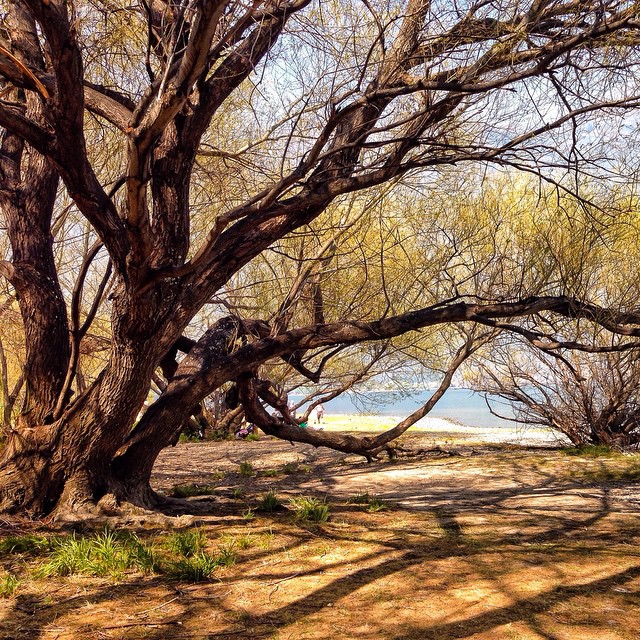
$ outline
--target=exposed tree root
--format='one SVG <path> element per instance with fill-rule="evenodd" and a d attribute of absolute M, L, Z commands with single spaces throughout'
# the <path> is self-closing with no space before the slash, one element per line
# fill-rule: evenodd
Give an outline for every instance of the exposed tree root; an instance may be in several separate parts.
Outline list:
<path fill-rule="evenodd" d="M 78 525 L 93 527 L 98 526 L 143 525 L 151 523 L 162 526 L 186 526 L 192 522 L 193 505 L 187 501 L 165 496 L 157 493 L 147 484 L 142 483 L 135 486 L 128 486 L 116 481 L 110 481 L 108 491 L 96 499 L 90 490 L 87 483 L 76 479 L 67 482 L 63 494 L 51 516 L 51 522 L 66 527 L 74 527 Z M 181 522 L 176 525 L 176 519 Z"/>

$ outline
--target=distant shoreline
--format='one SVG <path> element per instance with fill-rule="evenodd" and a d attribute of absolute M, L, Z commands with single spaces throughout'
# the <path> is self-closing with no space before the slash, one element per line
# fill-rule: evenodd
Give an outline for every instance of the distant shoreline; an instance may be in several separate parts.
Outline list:
<path fill-rule="evenodd" d="M 559 434 L 541 428 L 529 427 L 524 427 L 520 425 L 492 427 L 478 427 L 461 424 L 445 418 L 427 416 L 410 428 L 408 432 L 432 433 L 435 440 L 441 441 L 445 440 L 486 443 L 500 443 L 550 445 L 561 445 L 566 444 Z M 325 416 L 323 422 L 320 426 L 328 431 L 379 432 L 392 428 L 402 421 L 405 417 L 370 414 L 330 414 Z M 318 426 L 310 419 L 309 427 L 314 428 Z"/>
<path fill-rule="evenodd" d="M 383 416 L 390 418 L 409 415 L 430 399 L 433 390 L 423 389 L 410 391 L 365 391 L 357 393 L 346 393 L 332 400 L 323 403 L 328 414 L 333 415 Z M 430 413 L 430 417 L 446 419 L 464 425 L 484 428 L 503 427 L 509 430 L 513 425 L 507 420 L 501 419 L 492 414 L 486 402 L 484 394 L 463 388 L 449 388 Z M 503 404 L 496 397 L 493 402 L 506 416 L 511 415 L 511 409 Z M 290 394 L 289 399 L 297 403 L 303 401 L 303 394 Z M 307 406 L 302 404 L 301 411 Z"/>

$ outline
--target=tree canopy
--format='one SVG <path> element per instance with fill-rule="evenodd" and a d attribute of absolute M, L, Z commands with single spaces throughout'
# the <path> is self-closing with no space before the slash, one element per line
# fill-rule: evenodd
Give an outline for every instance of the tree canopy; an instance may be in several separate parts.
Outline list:
<path fill-rule="evenodd" d="M 81 516 L 107 500 L 158 504 L 148 483 L 153 463 L 204 396 L 233 380 L 247 415 L 273 435 L 369 454 L 410 423 L 377 440 L 301 431 L 289 417 L 275 418 L 263 407 L 283 404 L 269 378 L 281 362 L 312 382 L 320 382 L 335 357 L 362 343 L 393 344 L 395 352 L 443 369 L 445 387 L 457 366 L 499 331 L 513 331 L 541 349 L 593 348 L 553 325 L 554 316 L 593 323 L 626 337 L 623 349 L 640 334 L 634 287 L 613 287 L 591 262 L 592 279 L 586 279 L 584 249 L 595 243 L 606 254 L 608 227 L 635 229 L 633 183 L 638 92 L 639 2 L 554 0 L 360 2 L 152 0 L 122 6 L 110 1 L 2 0 L 0 39 L 0 205 L 9 245 L 4 244 L 2 312 L 19 307 L 24 336 L 23 396 L 17 422 L 8 425 L 0 475 L 0 508 Z M 575 242 L 545 218 L 554 207 L 570 219 L 588 220 Z M 161 370 L 166 383 L 155 401 L 143 409 L 152 382 Z M 430 345 L 419 341 L 436 327 L 444 328 Z M 2 366 L 5 402 L 10 395 L 6 364 Z M 445 340 L 448 354 L 433 347 Z"/>

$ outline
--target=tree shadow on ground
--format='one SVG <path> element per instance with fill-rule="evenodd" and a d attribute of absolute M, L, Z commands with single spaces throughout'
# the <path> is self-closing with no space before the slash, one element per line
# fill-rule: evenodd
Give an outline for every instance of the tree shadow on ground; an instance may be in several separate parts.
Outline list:
<path fill-rule="evenodd" d="M 255 549 L 240 558 L 237 566 L 217 582 L 190 585 L 163 577 L 128 576 L 120 585 L 86 583 L 77 594 L 56 599 L 55 594 L 19 593 L 7 608 L 0 630 L 0 636 L 18 640 L 119 638 L 176 639 L 287 637 L 451 640 L 472 637 L 499 638 L 500 627 L 519 623 L 537 637 L 556 638 L 547 618 L 577 599 L 588 609 L 597 609 L 597 598 L 606 593 L 628 617 L 639 604 L 640 563 L 627 544 L 639 534 L 637 521 L 622 518 L 625 512 L 612 502 L 609 487 L 556 476 L 554 471 L 538 470 L 533 478 L 518 462 L 510 466 L 517 471 L 514 480 L 501 488 L 475 483 L 467 490 L 426 483 L 398 490 L 398 502 L 382 514 L 369 514 L 328 490 L 335 525 L 297 526 L 287 512 L 260 516 L 262 531 L 287 529 L 287 540 L 275 549 Z M 218 504 L 208 498 L 192 498 L 206 515 L 201 522 L 204 527 L 242 526 L 237 513 L 254 499 L 251 495 L 244 504 Z M 531 567 L 545 575 L 545 582 L 531 594 L 512 581 L 512 567 Z M 486 596 L 467 609 L 454 595 L 464 584 L 485 584 Z M 345 549 L 345 553 L 322 563 L 309 560 L 316 545 Z M 286 478 L 286 485 L 299 493 L 308 489 L 303 476 Z M 375 470 L 368 466 L 342 468 L 342 476 L 357 477 Z M 590 622 L 592 632 L 607 631 L 606 615 Z M 400 605 L 416 602 L 416 615 L 399 616 Z M 418 609 L 441 597 L 442 607 L 421 615 Z M 598 567 L 592 576 L 578 570 L 583 562 Z M 335 463 L 327 462 L 324 469 L 332 486 Z M 78 609 L 86 607 L 87 616 L 78 619 Z M 381 497 L 394 496 L 394 488 Z M 116 610 L 108 609 L 115 599 Z M 371 620 L 371 629 L 362 627 Z"/>
<path fill-rule="evenodd" d="M 372 524 L 368 529 L 378 540 L 377 550 L 360 558 L 358 564 L 370 564 L 348 571 L 351 559 L 297 572 L 296 580 L 340 570 L 343 574 L 283 605 L 261 614 L 253 614 L 250 608 L 242 611 L 223 596 L 230 582 L 189 587 L 160 576 L 149 578 L 130 578 L 122 585 L 105 585 L 51 604 L 44 602 L 42 596 L 18 595 L 0 628 L 9 631 L 11 640 L 37 640 L 41 638 L 96 638 L 97 629 L 104 638 L 145 638 L 149 639 L 266 637 L 291 626 L 304 619 L 332 617 L 331 608 L 378 581 L 395 576 L 410 575 L 418 568 L 443 559 L 456 559 L 477 570 L 487 555 L 501 552 L 514 541 L 509 535 L 496 535 L 480 544 L 467 538 L 455 512 L 436 511 L 432 514 L 443 532 L 439 537 L 419 537 L 420 529 L 395 531 L 392 527 Z M 558 585 L 526 598 L 511 593 L 511 604 L 466 616 L 458 611 L 454 620 L 426 623 L 391 622 L 384 628 L 379 628 L 374 636 L 347 635 L 342 637 L 373 637 L 389 640 L 417 638 L 447 640 L 469 637 L 514 622 L 522 622 L 534 626 L 538 615 L 570 599 L 626 585 L 640 577 L 640 564 L 636 564 L 607 576 L 572 585 Z M 68 626 L 79 607 L 90 605 L 97 609 L 116 598 L 119 612 L 128 612 L 131 604 L 151 595 L 161 603 L 170 601 L 173 606 L 164 609 L 163 616 L 149 619 L 133 614 L 124 620 L 114 616 L 110 624 L 95 626 L 87 622 L 72 629 Z M 287 548 L 279 551 L 287 553 L 321 539 L 358 542 L 358 536 L 317 529 L 311 534 L 303 529 Z M 254 581 L 276 585 L 291 578 L 287 571 L 274 571 L 268 562 L 260 572 L 251 574 Z M 553 526 L 542 536 L 519 536 L 520 546 L 546 539 L 554 540 L 569 529 Z M 607 502 L 603 500 L 598 511 L 588 519 L 588 529 L 610 513 Z M 217 612 L 218 622 L 209 629 L 202 623 L 209 619 L 212 611 Z M 394 537 L 393 533 L 416 534 L 414 539 L 406 541 Z M 439 588 L 445 592 L 455 583 L 443 578 Z M 484 577 L 497 581 L 498 577 L 493 569 Z M 555 560 L 551 554 L 545 561 L 550 564 Z M 412 597 L 408 584 L 406 597 Z"/>

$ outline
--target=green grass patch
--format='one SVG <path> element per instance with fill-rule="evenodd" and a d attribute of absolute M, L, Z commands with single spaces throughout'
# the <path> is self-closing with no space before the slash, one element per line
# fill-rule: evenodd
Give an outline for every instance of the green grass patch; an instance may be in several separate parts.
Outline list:
<path fill-rule="evenodd" d="M 314 497 L 306 497 L 302 496 L 291 498 L 289 504 L 295 513 L 296 519 L 303 521 L 309 521 L 318 523 L 327 521 L 329 514 L 329 508 L 325 501 Z"/>
<path fill-rule="evenodd" d="M 619 454 L 619 452 L 605 445 L 584 445 L 576 447 L 564 447 L 559 450 L 567 456 L 576 456 L 596 458 L 601 457 L 611 457 Z"/>
<path fill-rule="evenodd" d="M 244 536 L 242 540 L 229 536 L 224 536 L 224 541 L 215 555 L 208 553 L 204 550 L 204 543 L 206 539 L 199 530 L 192 532 L 182 532 L 181 543 L 171 549 L 185 556 L 175 561 L 168 561 L 164 567 L 164 573 L 176 579 L 191 582 L 202 582 L 210 579 L 218 568 L 233 566 L 237 560 L 237 547 L 251 544 L 251 536 Z M 173 538 L 174 542 L 179 539 L 175 534 Z M 194 534 L 191 538 L 189 533 Z"/>
<path fill-rule="evenodd" d="M 588 469 L 580 470 L 580 477 L 590 482 L 636 482 L 640 481 L 640 462 L 636 462 L 628 466 L 622 464 L 614 466 L 609 465 L 594 469 Z"/>
<path fill-rule="evenodd" d="M 210 579 L 215 571 L 220 565 L 217 558 L 204 552 L 199 552 L 196 554 L 179 560 L 168 565 L 166 569 L 167 575 L 176 579 L 191 582 L 202 582 Z"/>
<path fill-rule="evenodd" d="M 244 520 L 249 521 L 255 519 L 255 513 L 254 509 L 250 508 L 248 508 L 243 512 L 242 516 Z"/>
<path fill-rule="evenodd" d="M 228 535 L 222 536 L 222 540 L 223 546 L 228 547 L 242 549 L 247 549 L 255 545 L 255 537 L 251 534 L 242 534 L 238 535 Z"/>
<path fill-rule="evenodd" d="M 207 538 L 201 530 L 197 529 L 193 530 L 181 531 L 172 534 L 166 541 L 166 546 L 169 551 L 186 558 L 197 555 L 203 552 L 207 543 Z"/>
<path fill-rule="evenodd" d="M 261 512 L 271 513 L 277 510 L 282 507 L 282 504 L 276 493 L 274 491 L 270 491 L 263 496 L 262 496 L 257 505 L 257 510 Z"/>
<path fill-rule="evenodd" d="M 206 495 L 212 495 L 216 489 L 216 485 L 212 484 L 186 484 L 184 485 L 175 485 L 172 489 L 171 496 L 178 498 L 183 498 Z"/>
<path fill-rule="evenodd" d="M 226 567 L 231 566 L 235 564 L 237 560 L 237 552 L 236 550 L 237 542 L 234 540 L 222 545 L 219 549 L 216 559 L 217 559 L 218 566 L 222 566 Z"/>
<path fill-rule="evenodd" d="M 45 553 L 50 550 L 50 543 L 47 537 L 29 534 L 24 536 L 10 536 L 0 541 L 0 554 L 18 554 L 39 555 Z"/>
<path fill-rule="evenodd" d="M 120 578 L 129 570 L 137 570 L 147 573 L 155 570 L 158 564 L 153 550 L 140 541 L 135 535 L 129 534 L 120 535 L 111 530 L 106 529 L 101 532 L 87 537 L 78 537 L 75 533 L 70 536 L 56 538 L 51 541 L 51 549 L 48 560 L 42 564 L 36 572 L 37 576 L 43 577 L 76 575 L 105 576 Z"/>
<path fill-rule="evenodd" d="M 16 593 L 19 582 L 18 578 L 14 574 L 9 574 L 5 576 L 0 578 L 0 598 L 7 598 L 12 597 Z"/>
<path fill-rule="evenodd" d="M 255 544 L 254 536 L 247 534 L 232 536 L 224 536 L 216 553 L 212 554 L 206 549 L 210 541 L 201 529 L 195 528 L 155 537 L 148 544 L 141 541 L 135 534 L 107 529 L 87 535 L 73 534 L 46 539 L 33 536 L 5 538 L 2 542 L 5 553 L 21 554 L 36 553 L 45 556 L 36 565 L 32 564 L 28 571 L 31 576 L 37 579 L 78 575 L 96 577 L 105 577 L 121 581 L 130 572 L 161 574 L 176 579 L 194 582 L 210 579 L 217 568 L 228 567 L 236 563 L 239 549 L 246 549 Z M 0 577 L 0 597 L 10 597 L 15 591 L 19 579 L 11 574 Z"/>
<path fill-rule="evenodd" d="M 388 505 L 384 501 L 377 497 L 372 497 L 368 503 L 366 510 L 370 513 L 376 513 L 388 509 Z"/>
<path fill-rule="evenodd" d="M 376 513 L 388 509 L 388 505 L 382 500 L 376 496 L 372 495 L 367 492 L 363 492 L 355 495 L 347 501 L 349 504 L 353 504 L 361 506 L 365 510 L 371 513 Z"/>
<path fill-rule="evenodd" d="M 255 470 L 253 466 L 250 462 L 244 462 L 240 463 L 239 468 L 239 473 L 243 476 L 247 477 L 251 477 L 255 475 Z"/>

